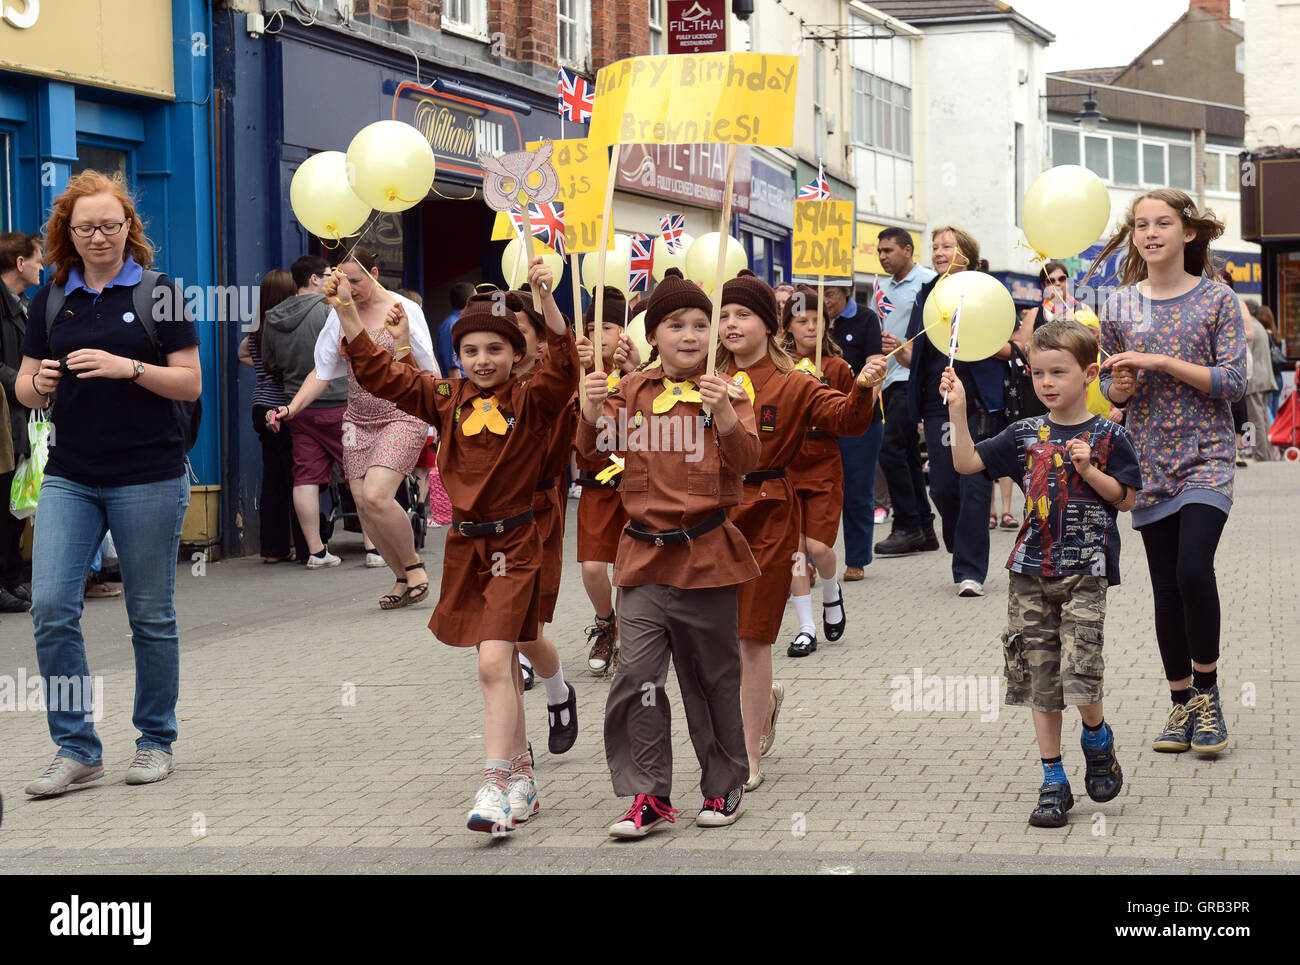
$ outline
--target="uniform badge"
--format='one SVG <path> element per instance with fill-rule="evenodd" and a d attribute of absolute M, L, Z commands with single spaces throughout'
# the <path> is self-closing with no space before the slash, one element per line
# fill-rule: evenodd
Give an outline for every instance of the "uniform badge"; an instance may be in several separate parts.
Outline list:
<path fill-rule="evenodd" d="M 762 405 L 760 408 L 760 417 L 759 428 L 763 431 L 774 432 L 776 427 L 777 408 L 773 405 Z"/>
<path fill-rule="evenodd" d="M 713 421 L 712 412 L 708 412 L 703 415 L 703 428 L 707 429 L 712 427 Z"/>
<path fill-rule="evenodd" d="M 453 420 L 453 424 L 458 424 L 460 420 L 461 412 L 461 407 L 458 405 L 454 411 Z"/>
<path fill-rule="evenodd" d="M 643 414 L 641 410 L 637 410 L 633 416 L 632 423 L 634 427 L 640 427 L 644 420 Z"/>
<path fill-rule="evenodd" d="M 436 391 L 438 395 L 445 397 L 450 397 L 450 384 L 443 382 L 438 384 Z"/>

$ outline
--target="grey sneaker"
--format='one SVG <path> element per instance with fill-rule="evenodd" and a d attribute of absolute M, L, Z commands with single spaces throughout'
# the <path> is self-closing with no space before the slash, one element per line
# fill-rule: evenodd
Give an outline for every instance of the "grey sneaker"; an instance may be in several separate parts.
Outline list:
<path fill-rule="evenodd" d="M 165 779 L 173 771 L 173 755 L 155 748 L 138 748 L 132 763 L 126 772 L 125 783 L 135 785 L 159 782 Z"/>
<path fill-rule="evenodd" d="M 83 764 L 67 756 L 58 755 L 41 777 L 27 785 L 25 790 L 28 795 L 37 796 L 53 796 L 62 794 L 68 790 L 72 784 L 84 783 L 96 780 L 104 775 L 103 765 L 92 766 Z"/>
<path fill-rule="evenodd" d="M 367 551 L 366 555 L 365 566 L 368 568 L 376 568 L 383 567 L 387 565 L 382 555 L 375 551 Z"/>
<path fill-rule="evenodd" d="M 320 554 L 314 554 L 310 556 L 306 564 L 308 569 L 324 568 L 337 566 L 341 564 L 341 559 L 333 554 L 325 547 Z"/>

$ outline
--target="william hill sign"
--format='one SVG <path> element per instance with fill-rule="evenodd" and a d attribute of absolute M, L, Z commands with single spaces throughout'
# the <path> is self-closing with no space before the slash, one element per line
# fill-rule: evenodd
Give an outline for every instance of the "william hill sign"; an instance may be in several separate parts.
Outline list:
<path fill-rule="evenodd" d="M 668 54 L 695 54 L 726 51 L 727 0 L 667 0 L 667 12 Z"/>

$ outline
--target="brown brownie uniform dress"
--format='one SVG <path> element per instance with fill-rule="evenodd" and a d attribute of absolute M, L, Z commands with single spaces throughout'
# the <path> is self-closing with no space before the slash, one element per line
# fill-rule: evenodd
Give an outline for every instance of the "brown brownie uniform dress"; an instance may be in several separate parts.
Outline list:
<path fill-rule="evenodd" d="M 371 393 L 395 402 L 400 409 L 438 426 L 441 441 L 438 466 L 458 522 L 487 522 L 505 519 L 531 509 L 542 462 L 551 445 L 555 424 L 577 388 L 578 359 L 572 335 L 547 331 L 547 360 L 523 377 L 513 376 L 486 394 L 469 379 L 443 380 L 421 372 L 409 358 L 397 363 L 363 334 L 351 340 L 346 349 L 359 382 Z M 441 641 L 452 646 L 472 647 L 484 640 L 527 641 L 536 639 L 539 622 L 539 578 L 543 553 L 535 520 L 480 537 L 463 537 L 453 525 L 447 532 L 440 597 L 429 627 Z M 460 425 L 488 395 L 495 395 L 508 429 L 501 435 L 484 428 L 468 436 Z"/>
<path fill-rule="evenodd" d="M 833 547 L 838 536 L 843 503 L 844 476 L 839 447 L 833 434 L 820 427 L 810 427 L 805 435 L 805 441 L 791 461 L 787 471 L 799 504 L 803 535 Z M 843 358 L 836 356 L 822 356 L 823 384 L 848 395 L 854 381 L 851 368 Z"/>
<path fill-rule="evenodd" d="M 804 443 L 806 431 L 815 425 L 838 434 L 853 435 L 865 432 L 871 423 L 874 391 L 861 389 L 854 383 L 847 395 L 827 386 L 805 371 L 781 374 L 767 355 L 745 369 L 755 392 L 754 404 L 762 453 L 753 473 L 786 468 Z M 789 476 L 745 483 L 743 501 L 728 514 L 746 538 L 763 574 L 757 579 L 741 586 L 739 598 L 739 637 L 770 644 L 776 642 L 785 610 L 801 528 L 794 488 Z"/>
<path fill-rule="evenodd" d="M 552 623 L 562 575 L 564 534 L 567 506 L 567 492 L 564 488 L 564 472 L 567 466 L 579 415 L 575 397 L 556 420 L 542 466 L 538 486 L 533 498 L 533 508 L 542 544 L 543 559 L 540 580 L 539 612 L 541 623 Z"/>
<path fill-rule="evenodd" d="M 603 485 L 594 477 L 612 464 L 607 453 L 595 460 L 586 459 L 580 451 L 576 460 L 579 471 L 583 474 L 578 481 L 581 491 L 578 507 L 577 534 L 577 558 L 579 562 L 592 561 L 614 563 L 623 529 L 629 522 L 619 491 L 622 474 L 617 472 Z"/>
<path fill-rule="evenodd" d="M 725 521 L 688 542 L 657 546 L 624 533 L 619 542 L 613 583 L 623 589 L 619 614 L 621 634 L 619 670 L 611 685 L 606 711 L 605 746 L 616 794 L 669 796 L 672 782 L 671 721 L 665 686 L 669 657 L 675 666 L 692 740 L 702 771 L 701 788 L 706 798 L 726 795 L 749 775 L 740 705 L 740 667 L 736 619 L 736 585 L 758 575 L 758 567 L 738 529 Z M 578 423 L 578 450 L 588 459 L 607 456 L 613 447 L 626 461 L 620 486 L 623 505 L 639 530 L 659 533 L 695 527 L 741 499 L 741 476 L 755 464 L 759 451 L 752 407 L 742 398 L 732 402 L 739 421 L 726 436 L 704 423 L 701 403 L 681 401 L 659 416 L 693 420 L 695 447 L 675 446 L 660 452 L 631 447 L 631 437 L 615 441 L 584 419 Z M 636 412 L 642 413 L 649 437 L 657 424 L 650 421 L 655 400 L 664 390 L 661 366 L 626 375 L 604 405 L 603 416 L 633 432 Z M 676 276 L 684 297 L 704 298 Z M 645 683 L 654 684 L 652 701 Z"/>

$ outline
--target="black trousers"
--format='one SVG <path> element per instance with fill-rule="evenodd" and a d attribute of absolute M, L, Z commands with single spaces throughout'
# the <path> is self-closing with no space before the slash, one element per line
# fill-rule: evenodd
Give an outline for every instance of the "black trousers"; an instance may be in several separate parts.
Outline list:
<path fill-rule="evenodd" d="M 879 457 L 879 465 L 887 483 L 893 514 L 892 532 L 919 532 L 932 527 L 934 518 L 926 493 L 916 424 L 909 419 L 907 400 L 907 382 L 897 382 L 884 389 L 883 397 L 885 416 L 884 435 Z"/>
<path fill-rule="evenodd" d="M 293 470 L 290 424 L 280 423 L 279 433 L 271 431 L 264 418 L 270 407 L 255 404 L 252 408 L 252 421 L 262 446 L 263 473 L 259 505 L 260 527 L 260 552 L 263 557 L 284 557 L 289 555 L 291 542 L 299 560 L 306 560 L 309 552 L 292 504 Z"/>
<path fill-rule="evenodd" d="M 952 556 L 952 572 L 954 584 L 969 579 L 982 584 L 987 576 L 990 546 L 987 519 L 993 484 L 984 473 L 959 474 L 953 466 L 949 419 L 941 417 L 925 417 L 924 423 L 930 466 L 930 493 L 941 517 L 943 543 Z M 977 441 L 981 438 L 977 433 L 978 417 L 968 416 L 968 424 L 972 437 Z"/>
<path fill-rule="evenodd" d="M 1156 636 L 1167 680 L 1176 681 L 1192 676 L 1192 661 L 1205 665 L 1218 661 L 1221 615 L 1213 558 L 1228 517 L 1218 508 L 1204 504 L 1188 504 L 1173 514 L 1137 530 L 1143 538 L 1152 585 Z"/>
<path fill-rule="evenodd" d="M 25 520 L 16 519 L 9 511 L 9 501 L 15 470 L 0 475 L 0 587 L 8 588 L 24 582 L 24 562 L 21 557 L 19 546 Z"/>

